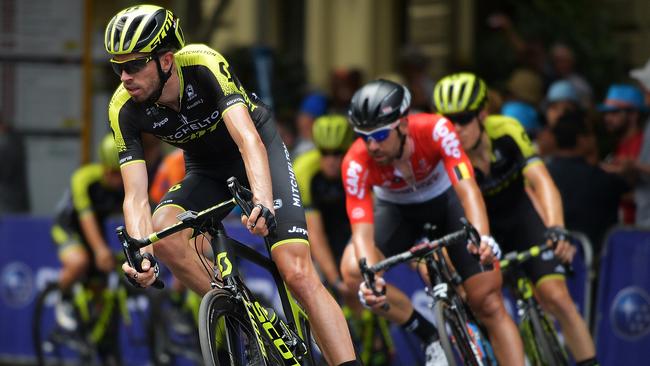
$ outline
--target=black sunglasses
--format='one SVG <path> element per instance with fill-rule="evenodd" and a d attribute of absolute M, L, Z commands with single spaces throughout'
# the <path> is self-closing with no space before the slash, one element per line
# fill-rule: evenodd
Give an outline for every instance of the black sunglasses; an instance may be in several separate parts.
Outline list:
<path fill-rule="evenodd" d="M 477 113 L 473 113 L 469 112 L 471 113 L 461 113 L 452 115 L 448 115 L 444 116 L 447 117 L 453 124 L 457 124 L 461 126 L 464 126 L 469 124 L 477 117 Z"/>
<path fill-rule="evenodd" d="M 112 68 L 117 75 L 121 76 L 123 71 L 130 75 L 134 75 L 146 67 L 147 63 L 153 60 L 154 55 L 148 55 L 123 61 L 119 61 L 112 59 L 110 60 Z"/>

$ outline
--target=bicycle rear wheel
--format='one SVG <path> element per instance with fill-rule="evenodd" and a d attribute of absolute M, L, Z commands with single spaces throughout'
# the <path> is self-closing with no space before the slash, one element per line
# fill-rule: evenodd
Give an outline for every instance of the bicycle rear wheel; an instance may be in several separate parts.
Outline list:
<path fill-rule="evenodd" d="M 206 366 L 280 365 L 285 364 L 284 360 L 275 347 L 264 336 L 260 336 L 260 329 L 254 328 L 245 305 L 234 297 L 230 292 L 220 289 L 213 289 L 203 297 L 199 312 L 199 335 L 202 354 Z M 262 339 L 263 347 L 269 359 L 266 359 L 258 339 Z"/>
<path fill-rule="evenodd" d="M 537 360 L 540 365 L 553 366 L 568 366 L 569 362 L 566 354 L 559 342 L 555 328 L 544 314 L 534 308 L 530 308 L 528 312 L 528 319 L 532 332 L 534 343 L 536 350 Z"/>
<path fill-rule="evenodd" d="M 96 353 L 94 347 L 86 338 L 81 330 L 81 320 L 75 310 L 74 316 L 77 327 L 67 329 L 58 324 L 54 312 L 54 307 L 61 299 L 61 291 L 56 283 L 51 283 L 37 296 L 32 321 L 32 342 L 38 365 L 92 365 L 96 359 Z"/>
<path fill-rule="evenodd" d="M 473 365 L 478 366 L 483 364 L 468 333 L 464 322 L 457 312 L 458 310 L 452 308 L 451 304 L 444 300 L 439 300 L 435 303 L 434 308 L 441 345 L 444 351 L 449 366 L 464 365 Z"/>

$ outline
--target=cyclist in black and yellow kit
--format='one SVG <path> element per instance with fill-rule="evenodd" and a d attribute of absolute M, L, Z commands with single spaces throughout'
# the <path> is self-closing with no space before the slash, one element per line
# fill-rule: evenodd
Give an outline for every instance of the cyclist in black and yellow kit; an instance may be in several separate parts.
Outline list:
<path fill-rule="evenodd" d="M 338 266 L 344 249 L 349 242 L 351 231 L 345 208 L 345 193 L 341 178 L 341 166 L 342 158 L 354 139 L 354 132 L 349 126 L 346 116 L 333 114 L 319 117 L 315 121 L 313 127 L 313 141 L 317 148 L 300 155 L 295 161 L 294 166 L 305 209 L 310 242 L 312 253 L 322 272 L 327 282 L 343 295 L 346 291 L 340 277 Z"/>
<path fill-rule="evenodd" d="M 272 244 L 272 255 L 284 280 L 297 300 L 305 307 L 320 347 L 329 364 L 356 364 L 354 351 L 341 309 L 321 283 L 311 261 L 303 207 L 288 152 L 279 135 L 270 111 L 253 95 L 246 92 L 223 56 L 205 45 L 185 45 L 178 18 L 165 8 L 149 5 L 139 5 L 122 10 L 109 21 L 105 34 L 105 49 L 112 55 L 111 64 L 122 81 L 109 103 L 109 118 L 118 149 L 125 190 L 124 211 L 126 227 L 132 237 L 141 238 L 176 222 L 176 216 L 186 210 L 199 211 L 230 198 L 225 180 L 233 175 L 252 189 L 255 206 L 249 217 L 243 216 L 242 221 L 253 234 L 268 236 Z M 146 171 L 140 133 L 149 134 L 184 150 L 186 169 L 185 179 L 170 189 L 151 215 L 149 208 Z M 210 279 L 188 242 L 192 234 L 189 229 L 160 241 L 155 247 L 155 255 L 169 267 L 177 278 L 198 293 L 205 294 L 210 288 Z M 156 275 L 148 259 L 142 261 L 144 272 L 139 273 L 125 263 L 124 272 L 143 286 L 152 285 Z M 150 246 L 142 250 L 151 254 L 154 249 Z"/>
<path fill-rule="evenodd" d="M 442 78 L 434 87 L 433 100 L 436 109 L 454 123 L 462 145 L 475 169 L 476 179 L 483 194 L 488 213 L 491 233 L 505 251 L 522 251 L 533 245 L 540 244 L 548 237 L 557 242 L 554 257 L 541 256 L 530 261 L 524 267 L 528 275 L 535 284 L 536 295 L 543 307 L 559 321 L 567 343 L 578 365 L 596 365 L 594 344 L 584 321 L 576 309 L 566 286 L 563 267 L 559 261 L 570 262 L 576 250 L 564 239 L 566 233 L 560 195 L 542 160 L 535 154 L 532 144 L 520 123 L 514 119 L 499 115 L 489 115 L 485 107 L 487 99 L 487 87 L 483 80 L 470 73 L 457 73 Z M 532 199 L 537 200 L 540 212 L 534 206 Z M 531 188 L 531 197 L 526 191 L 526 185 Z"/>
<path fill-rule="evenodd" d="M 59 285 L 66 300 L 71 298 L 71 286 L 90 271 L 107 273 L 115 269 L 114 256 L 105 239 L 104 223 L 109 216 L 121 213 L 121 204 L 124 198 L 124 194 L 118 161 L 117 151 L 112 135 L 106 135 L 102 140 L 99 147 L 100 162 L 83 165 L 74 172 L 71 178 L 71 185 L 58 205 L 51 233 L 54 241 L 58 248 L 58 254 L 62 267 L 59 277 Z M 56 308 L 57 321 L 66 328 L 74 328 L 76 324 L 72 314 L 72 304 L 68 301 L 62 301 Z"/>

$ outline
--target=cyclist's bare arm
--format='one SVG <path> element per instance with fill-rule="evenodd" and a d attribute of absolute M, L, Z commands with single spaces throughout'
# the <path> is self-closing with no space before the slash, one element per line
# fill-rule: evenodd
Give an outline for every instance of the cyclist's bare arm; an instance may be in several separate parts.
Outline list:
<path fill-rule="evenodd" d="M 115 267 L 113 260 L 113 255 L 101 232 L 99 223 L 95 214 L 91 211 L 87 211 L 80 214 L 79 219 L 81 230 L 84 236 L 87 240 L 90 247 L 97 267 L 104 272 L 112 271 Z"/>
<path fill-rule="evenodd" d="M 259 203 L 273 212 L 273 203 L 272 184 L 268 159 L 265 147 L 255 127 L 248 111 L 243 104 L 238 104 L 226 110 L 223 117 L 227 128 L 231 136 L 237 145 L 242 156 L 244 163 L 251 190 L 254 196 L 253 203 Z M 249 229 L 255 222 L 260 212 L 260 208 L 256 208 L 251 212 L 251 216 L 245 224 Z M 255 226 L 252 232 L 259 235 L 265 235 L 269 233 L 265 225 Z"/>
<path fill-rule="evenodd" d="M 351 240 L 354 246 L 355 254 L 357 261 L 361 258 L 367 258 L 367 263 L 371 265 L 381 260 L 375 245 L 374 234 L 374 224 L 362 222 L 351 224 L 352 234 Z"/>
<path fill-rule="evenodd" d="M 545 221 L 546 226 L 559 226 L 564 227 L 564 220 L 561 196 L 549 173 L 544 164 L 534 164 L 524 168 L 524 175 L 533 192 L 542 211 L 540 214 Z"/>
<path fill-rule="evenodd" d="M 340 279 L 338 269 L 333 256 L 327 236 L 325 232 L 320 212 L 313 210 L 306 211 L 307 230 L 308 229 L 311 252 L 314 259 L 319 266 L 325 277 L 331 285 L 335 285 Z"/>
<path fill-rule="evenodd" d="M 539 207 L 543 211 L 540 215 L 545 221 L 547 227 L 565 227 L 561 196 L 558 189 L 544 164 L 535 164 L 527 167 L 524 171 L 524 175 L 534 194 Z M 571 262 L 575 253 L 575 248 L 566 241 L 560 241 L 555 248 L 555 253 L 563 262 Z"/>
<path fill-rule="evenodd" d="M 474 179 L 463 179 L 453 186 L 464 210 L 466 218 L 477 230 L 482 235 L 489 235 L 489 224 L 485 204 L 479 188 Z M 482 242 L 479 249 L 480 259 L 482 263 L 491 263 L 492 259 L 492 252 L 486 243 Z M 473 250 L 474 246 L 470 246 L 470 250 Z"/>
<path fill-rule="evenodd" d="M 143 238 L 154 232 L 148 195 L 148 181 L 145 161 L 137 161 L 121 167 L 121 171 L 125 193 L 123 207 L 125 224 L 127 231 L 132 238 Z M 156 279 L 152 270 L 149 262 L 146 258 L 142 263 L 143 269 L 145 273 L 138 274 L 137 281 L 141 284 L 150 285 Z M 125 263 L 122 267 L 125 273 L 132 278 L 136 275 L 137 271 Z M 142 249 L 143 252 L 148 252 L 153 254 L 153 249 L 151 245 Z"/>

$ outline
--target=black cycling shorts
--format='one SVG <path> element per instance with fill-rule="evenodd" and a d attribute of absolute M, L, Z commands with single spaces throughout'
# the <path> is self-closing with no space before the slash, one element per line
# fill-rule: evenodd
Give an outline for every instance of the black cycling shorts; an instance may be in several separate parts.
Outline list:
<path fill-rule="evenodd" d="M 95 262 L 93 251 L 85 238 L 78 229 L 73 228 L 69 226 L 58 223 L 55 223 L 51 229 L 51 236 L 53 241 L 57 248 L 57 254 L 60 260 L 62 260 L 67 250 L 75 248 L 79 248 L 86 252 L 88 255 L 90 265 L 89 266 L 85 273 L 88 277 L 94 277 L 103 273 L 98 268 Z"/>
<path fill-rule="evenodd" d="M 277 131 L 274 121 L 269 119 L 258 126 L 258 132 L 265 146 L 269 161 L 274 199 L 274 204 L 277 227 L 274 233 L 270 233 L 268 237 L 273 247 L 291 242 L 303 242 L 308 245 L 308 238 L 303 206 L 288 150 L 282 141 Z M 244 187 L 249 185 L 246 175 L 244 162 L 240 159 L 236 161 L 222 163 L 217 167 L 211 164 L 202 165 L 194 159 L 189 167 L 186 163 L 187 170 L 186 175 L 182 182 L 170 188 L 156 208 L 157 211 L 161 206 L 174 205 L 184 210 L 202 211 L 219 203 L 228 200 L 232 197 L 227 187 L 227 179 L 234 175 Z"/>
<path fill-rule="evenodd" d="M 375 198 L 374 202 L 375 232 L 375 239 L 378 249 L 387 257 L 407 250 L 423 237 L 423 228 L 426 223 L 432 223 L 436 228 L 434 236 L 439 237 L 462 228 L 460 218 L 464 217 L 464 212 L 453 186 L 440 196 L 426 202 L 414 204 L 396 204 Z M 460 276 L 465 280 L 476 274 L 481 272 L 481 268 L 476 258 L 468 252 L 466 244 L 452 246 L 447 248 L 450 259 Z"/>
<path fill-rule="evenodd" d="M 507 211 L 489 213 L 491 231 L 492 235 L 499 244 L 503 254 L 512 251 L 523 251 L 535 245 L 540 245 L 545 242 L 544 235 L 546 228 L 540 217 L 528 197 L 526 196 L 514 202 Z M 523 268 L 527 276 L 536 284 L 545 276 L 554 275 L 564 276 L 565 270 L 560 261 L 549 251 L 524 263 Z"/>

